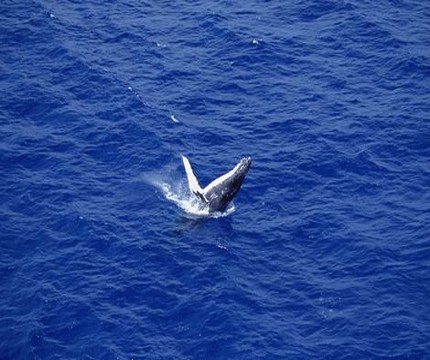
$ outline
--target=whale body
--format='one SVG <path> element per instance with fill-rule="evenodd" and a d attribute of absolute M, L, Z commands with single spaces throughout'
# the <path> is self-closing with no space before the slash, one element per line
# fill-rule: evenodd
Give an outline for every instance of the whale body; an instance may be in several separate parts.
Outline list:
<path fill-rule="evenodd" d="M 223 212 L 239 190 L 250 167 L 251 163 L 251 157 L 245 157 L 240 160 L 232 170 L 217 178 L 204 188 L 200 186 L 187 157 L 182 154 L 182 160 L 186 173 L 190 191 L 204 204 L 209 207 L 209 212 Z"/>

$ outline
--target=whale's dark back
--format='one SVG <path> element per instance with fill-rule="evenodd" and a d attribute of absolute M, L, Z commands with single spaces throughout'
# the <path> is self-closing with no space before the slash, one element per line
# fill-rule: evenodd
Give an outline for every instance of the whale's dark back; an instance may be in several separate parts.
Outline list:
<path fill-rule="evenodd" d="M 222 182 L 211 188 L 204 194 L 209 203 L 209 212 L 221 212 L 225 210 L 231 201 L 240 189 L 246 175 L 249 170 L 251 163 L 251 158 L 243 158 L 240 163 L 240 165 L 236 172 Z"/>

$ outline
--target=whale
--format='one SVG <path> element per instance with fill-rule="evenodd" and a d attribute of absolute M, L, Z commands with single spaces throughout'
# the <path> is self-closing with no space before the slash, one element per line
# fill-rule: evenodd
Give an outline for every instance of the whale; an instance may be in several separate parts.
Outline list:
<path fill-rule="evenodd" d="M 208 207 L 210 213 L 217 212 L 223 212 L 238 192 L 251 166 L 251 157 L 243 157 L 231 170 L 217 178 L 204 188 L 201 187 L 194 173 L 189 160 L 186 156 L 181 155 L 188 182 L 189 189 L 202 204 L 204 206 Z"/>

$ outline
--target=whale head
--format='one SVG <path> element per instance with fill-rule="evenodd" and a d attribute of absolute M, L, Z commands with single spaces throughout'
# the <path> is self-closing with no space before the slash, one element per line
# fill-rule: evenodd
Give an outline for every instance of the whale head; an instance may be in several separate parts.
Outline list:
<path fill-rule="evenodd" d="M 232 181 L 236 183 L 240 181 L 239 187 L 240 187 L 244 179 L 250 168 L 252 162 L 251 157 L 243 157 L 235 167 L 232 176 Z"/>
<path fill-rule="evenodd" d="M 215 180 L 205 188 L 204 194 L 208 202 L 210 212 L 220 211 L 223 212 L 239 190 L 250 168 L 252 162 L 250 157 L 243 157 L 233 169 Z"/>

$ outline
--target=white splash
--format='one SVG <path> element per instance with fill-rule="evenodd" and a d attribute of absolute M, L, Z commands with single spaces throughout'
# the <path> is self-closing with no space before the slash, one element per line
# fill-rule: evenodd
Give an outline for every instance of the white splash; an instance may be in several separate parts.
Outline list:
<path fill-rule="evenodd" d="M 157 41 L 154 41 L 154 43 L 155 43 L 157 47 L 161 48 L 165 48 L 168 46 Z"/>
<path fill-rule="evenodd" d="M 171 120 L 176 123 L 179 123 L 179 119 L 178 121 L 174 114 L 173 113 L 170 117 Z"/>
<path fill-rule="evenodd" d="M 188 215 L 199 217 L 208 217 L 215 218 L 224 217 L 232 214 L 235 210 L 234 204 L 230 204 L 225 212 L 220 212 L 210 213 L 208 206 L 204 204 L 192 194 L 189 191 L 184 180 L 175 182 L 164 179 L 160 176 L 147 177 L 147 182 L 159 189 L 167 200 L 171 201 Z"/>

